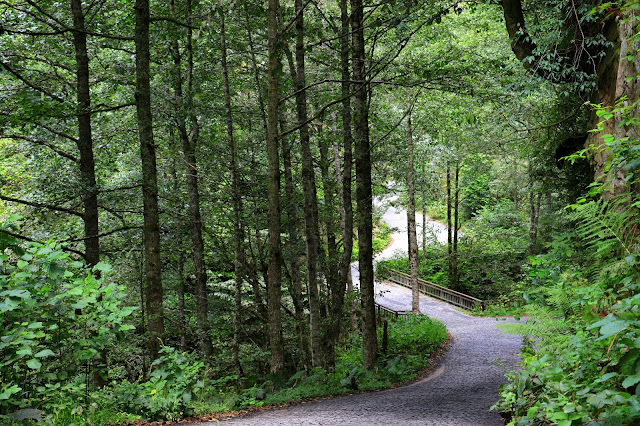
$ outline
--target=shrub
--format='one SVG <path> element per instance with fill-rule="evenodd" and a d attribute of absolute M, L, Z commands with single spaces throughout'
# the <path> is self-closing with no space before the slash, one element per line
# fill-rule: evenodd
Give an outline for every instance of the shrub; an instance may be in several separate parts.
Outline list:
<path fill-rule="evenodd" d="M 134 326 L 127 323 L 128 316 L 135 310 L 131 307 L 124 307 L 120 300 L 125 288 L 95 277 L 94 273 L 108 274 L 110 267 L 104 263 L 97 264 L 91 272 L 80 262 L 74 261 L 55 243 L 39 244 L 30 242 L 25 250 L 6 244 L 0 247 L 0 301 L 0 415 L 5 415 L 24 409 L 31 409 L 52 415 L 83 404 L 91 367 L 98 359 L 101 352 Z"/>

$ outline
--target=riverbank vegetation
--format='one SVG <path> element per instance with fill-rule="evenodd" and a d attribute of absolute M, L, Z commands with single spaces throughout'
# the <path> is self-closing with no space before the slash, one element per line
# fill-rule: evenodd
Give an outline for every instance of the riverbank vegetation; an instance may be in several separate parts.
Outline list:
<path fill-rule="evenodd" d="M 406 211 L 433 212 L 450 229 L 445 245 L 429 237 L 410 239 L 407 259 L 396 258 L 387 264 L 483 299 L 516 297 L 528 303 L 533 318 L 517 331 L 525 336 L 524 367 L 503 390 L 498 408 L 516 424 L 632 424 L 638 421 L 639 359 L 637 304 L 638 199 L 638 1 L 456 1 L 270 0 L 266 2 L 190 0 L 0 1 L 0 419 L 63 424 L 112 424 L 134 419 L 177 419 L 189 415 L 386 386 L 416 374 L 445 333 L 438 323 L 416 319 L 390 325 L 386 354 L 375 308 L 373 254 L 389 242 L 374 196 L 393 193 Z M 416 343 L 407 346 L 422 334 L 429 346 L 419 358 Z M 351 278 L 351 261 L 359 261 L 359 284 Z"/>

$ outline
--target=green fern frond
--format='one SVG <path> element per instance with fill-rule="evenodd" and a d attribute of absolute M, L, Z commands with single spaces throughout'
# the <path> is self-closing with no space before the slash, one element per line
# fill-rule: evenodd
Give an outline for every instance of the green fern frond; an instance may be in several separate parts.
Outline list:
<path fill-rule="evenodd" d="M 600 260 L 608 260 L 621 254 L 628 255 L 632 253 L 633 239 L 628 233 L 631 224 L 637 220 L 636 208 L 625 201 L 623 197 L 613 202 L 603 200 L 593 201 L 579 206 L 574 213 L 577 223 L 576 230 L 578 237 L 594 250 L 594 255 Z"/>

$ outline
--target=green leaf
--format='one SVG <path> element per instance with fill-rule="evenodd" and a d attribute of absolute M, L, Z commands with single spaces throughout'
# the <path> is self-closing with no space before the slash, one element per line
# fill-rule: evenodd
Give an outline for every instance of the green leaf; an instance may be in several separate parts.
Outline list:
<path fill-rule="evenodd" d="M 0 400 L 8 400 L 11 396 L 12 395 L 21 391 L 22 389 L 17 385 L 12 385 L 12 386 L 6 389 L 1 393 L 0 394 Z"/>
<path fill-rule="evenodd" d="M 57 263 L 58 262 L 53 261 L 46 265 L 45 268 L 51 279 L 55 279 L 63 275 L 66 269 L 62 266 Z"/>
<path fill-rule="evenodd" d="M 622 387 L 626 389 L 640 382 L 640 375 L 632 375 L 628 377 L 622 382 Z"/>
<path fill-rule="evenodd" d="M 625 320 L 617 320 L 607 324 L 600 328 L 600 333 L 604 338 L 609 337 L 614 335 L 618 333 L 629 325 L 629 322 Z"/>
<path fill-rule="evenodd" d="M 32 369 L 34 370 L 38 370 L 40 369 L 42 365 L 40 361 L 34 358 L 27 361 L 27 366 Z"/>
<path fill-rule="evenodd" d="M 94 272 L 99 271 L 105 274 L 109 273 L 112 269 L 111 265 L 105 262 L 99 262 L 93 267 L 92 271 Z"/>
<path fill-rule="evenodd" d="M 38 358 L 42 358 L 54 355 L 54 352 L 49 349 L 45 349 L 35 354 L 35 357 Z"/>

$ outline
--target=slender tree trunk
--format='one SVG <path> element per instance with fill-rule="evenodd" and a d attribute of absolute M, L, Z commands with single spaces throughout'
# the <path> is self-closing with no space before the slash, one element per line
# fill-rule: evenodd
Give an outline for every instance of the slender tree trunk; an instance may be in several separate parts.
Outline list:
<path fill-rule="evenodd" d="M 183 218 L 184 206 L 180 196 L 180 200 L 176 209 L 175 220 L 176 227 L 175 232 L 175 243 L 177 247 L 177 255 L 176 272 L 177 280 L 176 290 L 178 301 L 177 311 L 180 342 L 180 349 L 183 351 L 187 350 L 186 334 L 187 326 L 185 311 L 185 296 L 186 292 L 185 271 L 185 252 L 183 238 Z M 177 170 L 178 168 L 177 161 L 175 157 L 172 162 L 171 173 L 173 180 L 173 194 L 180 194 L 180 188 Z M 171 144 L 175 145 L 175 135 L 172 127 L 169 128 Z M 180 149 L 176 148 L 176 152 Z"/>
<path fill-rule="evenodd" d="M 220 34 L 221 64 L 224 88 L 225 110 L 229 151 L 229 167 L 231 176 L 232 192 L 234 239 L 234 270 L 235 280 L 234 303 L 234 335 L 232 345 L 232 352 L 233 362 L 239 375 L 244 375 L 239 356 L 239 347 L 241 327 L 242 295 L 244 252 L 243 246 L 244 240 L 244 231 L 241 224 L 242 207 L 242 197 L 239 172 L 236 157 L 236 147 L 233 126 L 233 119 L 231 107 L 231 99 L 227 60 L 225 17 L 226 9 L 220 8 Z"/>
<path fill-rule="evenodd" d="M 207 279 L 204 255 L 204 242 L 202 232 L 202 221 L 200 207 L 199 180 L 196 155 L 196 147 L 199 135 L 199 128 L 193 105 L 193 36 L 190 26 L 187 30 L 187 42 L 186 46 L 187 62 L 186 76 L 187 82 L 186 100 L 183 96 L 182 86 L 183 82 L 181 66 L 181 57 L 177 41 L 173 40 L 172 47 L 175 68 L 174 89 L 178 110 L 176 122 L 185 160 L 187 190 L 189 198 L 189 226 L 192 244 L 192 255 L 194 264 L 195 280 L 196 320 L 198 327 L 198 338 L 203 356 L 209 360 L 213 351 L 209 329 L 208 312 Z M 187 0 L 187 24 L 191 23 L 191 1 Z M 184 116 L 188 116 L 191 121 L 191 136 L 189 134 Z M 174 11 L 174 3 L 170 0 L 170 9 Z"/>
<path fill-rule="evenodd" d="M 302 176 L 304 203 L 307 259 L 307 276 L 310 313 L 310 330 L 312 361 L 314 367 L 322 367 L 325 361 L 322 344 L 322 321 L 320 304 L 318 271 L 319 253 L 320 246 L 319 239 L 318 210 L 316 188 L 316 181 L 312 154 L 310 146 L 309 127 L 306 123 L 308 118 L 306 92 L 304 30 L 304 17 L 302 0 L 295 0 L 295 8 L 297 15 L 296 26 L 296 46 L 295 81 L 297 116 L 300 127 L 300 142 L 302 161 Z"/>
<path fill-rule="evenodd" d="M 77 143 L 82 183 L 84 209 L 83 216 L 85 240 L 85 259 L 89 267 L 95 266 L 100 260 L 100 251 L 98 217 L 97 189 L 96 185 L 91 120 L 91 106 L 89 72 L 89 61 L 86 36 L 85 21 L 81 0 L 71 0 L 71 9 L 74 23 L 73 40 L 76 61 L 77 105 L 78 136 Z"/>
<path fill-rule="evenodd" d="M 324 215 L 327 246 L 327 253 L 325 271 L 325 276 L 330 295 L 329 311 L 324 338 L 324 353 L 326 366 L 335 366 L 335 348 L 340 335 L 343 313 L 344 298 L 346 289 L 345 282 L 341 281 L 338 273 L 339 265 L 338 252 L 336 238 L 337 224 L 335 218 L 335 202 L 336 186 L 329 169 L 330 161 L 327 143 L 323 138 L 319 138 L 320 165 L 323 187 L 325 211 Z"/>
<path fill-rule="evenodd" d="M 532 190 L 529 197 L 530 215 L 529 239 L 528 246 L 528 254 L 532 255 L 536 254 L 536 248 L 538 232 L 540 210 L 542 197 L 542 193 L 536 193 Z"/>
<path fill-rule="evenodd" d="M 86 36 L 85 19 L 81 0 L 71 0 L 71 10 L 73 18 L 74 29 L 72 33 L 76 63 L 77 109 L 78 134 L 77 145 L 79 153 L 79 163 L 81 175 L 84 210 L 83 211 L 85 258 L 88 266 L 92 268 L 100 261 L 99 218 L 92 135 L 89 61 Z M 99 361 L 95 362 L 93 368 L 93 376 L 94 384 L 98 387 L 104 387 L 107 382 L 103 376 L 107 371 L 99 364 L 106 364 L 107 357 L 103 350 Z"/>
<path fill-rule="evenodd" d="M 358 240 L 361 297 L 363 313 L 363 347 L 364 367 L 369 370 L 374 369 L 377 350 L 374 286 L 372 235 L 373 231 L 372 202 L 371 160 L 368 120 L 368 87 L 366 81 L 365 47 L 364 40 L 364 17 L 362 0 L 351 0 L 352 21 L 353 77 L 355 95 L 353 99 L 354 117 L 354 126 L 356 181 Z"/>
<path fill-rule="evenodd" d="M 300 257 L 299 253 L 302 252 L 301 242 L 299 234 L 299 217 L 297 205 L 297 197 L 293 181 L 293 177 L 291 161 L 291 148 L 288 137 L 283 137 L 282 142 L 283 162 L 285 178 L 285 190 L 287 202 L 285 204 L 286 213 L 288 221 L 289 245 L 292 251 L 291 262 L 291 286 L 290 291 L 294 306 L 294 310 L 296 319 L 296 332 L 298 336 L 298 343 L 300 355 L 300 361 L 304 369 L 308 367 L 310 358 L 306 316 L 304 308 L 304 299 L 302 285 L 302 278 L 300 272 Z M 281 128 L 285 120 L 281 117 Z"/>
<path fill-rule="evenodd" d="M 414 142 L 412 133 L 411 110 L 407 117 L 407 133 L 408 155 L 407 178 L 409 205 L 407 212 L 408 232 L 408 255 L 410 263 L 411 275 L 412 301 L 412 313 L 416 314 L 420 314 L 420 308 L 418 280 L 418 250 L 416 224 L 415 184 L 414 155 Z"/>
<path fill-rule="evenodd" d="M 427 195 L 425 182 L 423 181 L 422 188 L 422 254 L 426 259 L 426 195 Z M 426 175 L 426 169 L 424 161 L 422 164 L 422 173 L 423 179 Z"/>
<path fill-rule="evenodd" d="M 453 289 L 458 290 L 460 289 L 459 283 L 458 264 L 458 241 L 459 219 L 459 163 L 456 162 L 454 191 L 454 215 L 453 244 L 452 257 L 453 265 L 452 263 Z"/>
<path fill-rule="evenodd" d="M 351 118 L 351 101 L 350 94 L 351 86 L 350 55 L 351 51 L 350 38 L 350 17 L 348 7 L 348 0 L 339 0 L 341 19 L 340 51 L 341 59 L 341 95 L 343 99 L 342 104 L 342 132 L 343 164 L 344 170 L 339 180 L 342 184 L 342 188 L 340 192 L 341 216 L 341 225 L 343 244 L 343 255 L 339 270 L 340 274 L 339 281 L 347 284 L 347 295 L 351 296 L 353 289 L 351 262 L 353 243 L 353 232 L 354 222 L 352 200 L 353 154 L 353 142 Z M 353 298 L 349 296 L 349 309 L 352 327 L 355 331 L 357 327 L 356 309 Z M 336 170 L 339 171 L 340 167 L 336 163 Z"/>
<path fill-rule="evenodd" d="M 277 18 L 279 7 L 279 0 L 269 0 L 268 5 L 268 82 L 267 131 L 268 183 L 268 233 L 269 259 L 267 289 L 268 327 L 271 350 L 271 372 L 275 374 L 282 374 L 284 370 L 284 346 L 282 330 L 281 309 L 281 292 L 282 268 L 280 202 L 279 203 L 280 188 L 279 150 L 278 137 L 278 75 L 279 71 L 278 44 L 278 22 Z"/>
<path fill-rule="evenodd" d="M 451 185 L 451 175 L 450 164 L 451 163 L 447 162 L 446 174 L 447 184 L 447 240 L 448 262 L 448 279 L 449 287 L 453 289 L 454 282 L 453 281 L 453 246 L 452 242 L 453 238 L 452 219 L 452 208 Z"/>
<path fill-rule="evenodd" d="M 340 224 L 343 242 L 343 251 L 342 258 L 338 266 L 336 286 L 345 289 L 346 285 L 346 292 L 351 329 L 355 332 L 358 328 L 357 323 L 357 313 L 352 296 L 353 290 L 353 286 L 351 266 L 351 257 L 353 242 L 353 213 L 352 208 L 349 209 L 351 217 L 347 219 L 347 209 L 345 206 L 345 200 L 344 179 L 341 162 L 339 144 L 337 138 L 334 142 L 334 164 L 337 182 L 342 183 L 342 185 L 338 185 L 338 193 L 340 213 L 341 220 Z M 349 181 L 349 192 L 351 189 L 351 181 Z M 349 253 L 348 258 L 345 253 L 348 249 Z M 349 193 L 349 204 L 351 204 L 351 198 Z M 351 173 L 351 167 L 349 167 L 349 173 Z M 350 229 L 346 223 L 350 223 Z M 340 330 L 338 330 L 338 335 L 340 334 Z"/>
<path fill-rule="evenodd" d="M 266 111 L 262 86 L 260 83 L 260 72 L 257 65 L 257 61 L 255 53 L 255 48 L 253 40 L 253 36 L 252 27 L 249 18 L 249 13 L 247 7 L 247 1 L 244 4 L 246 27 L 252 65 L 258 98 L 264 132 L 266 137 L 267 131 L 267 120 Z"/>
<path fill-rule="evenodd" d="M 136 97 L 137 117 L 142 169 L 142 183 L 144 218 L 143 228 L 144 242 L 147 307 L 149 339 L 149 347 L 151 359 L 157 359 L 160 346 L 160 340 L 164 333 L 163 294 L 161 268 L 160 241 L 156 152 L 154 140 L 151 107 L 149 31 L 150 13 L 148 0 L 136 0 L 135 6 L 136 18 L 135 43 L 136 51 Z"/>
<path fill-rule="evenodd" d="M 253 40 L 253 36 L 252 29 L 247 8 L 247 4 L 245 1 L 244 6 L 247 35 L 251 54 L 253 74 L 254 74 L 255 88 L 258 95 L 258 99 L 265 139 L 266 139 L 268 131 L 267 126 L 267 118 L 263 90 L 260 80 L 260 73 L 257 62 Z M 265 319 L 267 318 L 267 310 L 262 300 L 262 295 L 260 290 L 259 281 L 254 276 L 255 274 L 248 272 L 252 270 L 249 266 L 245 256 L 245 267 L 247 269 L 247 277 L 252 286 L 254 297 L 258 314 Z M 249 120 L 250 128 L 253 121 Z"/>

